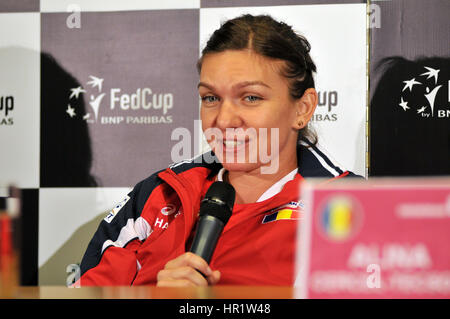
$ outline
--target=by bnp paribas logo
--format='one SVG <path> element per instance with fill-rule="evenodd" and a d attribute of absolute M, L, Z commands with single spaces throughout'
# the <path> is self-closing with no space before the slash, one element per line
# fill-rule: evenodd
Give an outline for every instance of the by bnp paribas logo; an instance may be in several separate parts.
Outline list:
<path fill-rule="evenodd" d="M 437 105 L 436 103 L 438 95 L 449 91 L 450 85 L 450 81 L 447 79 L 441 79 L 439 76 L 440 69 L 434 68 L 430 66 L 424 66 L 423 72 L 415 75 L 403 81 L 403 87 L 398 106 L 402 108 L 404 112 L 413 112 L 418 116 L 422 118 L 450 118 L 450 109 L 443 105 Z"/>
<path fill-rule="evenodd" d="M 66 109 L 67 116 L 71 118 L 81 117 L 85 121 L 90 124 L 111 125 L 126 124 L 130 125 L 139 124 L 169 124 L 173 122 L 171 112 L 174 102 L 174 98 L 172 93 L 161 93 L 153 92 L 151 88 L 147 87 L 143 88 L 137 88 L 135 92 L 129 93 L 123 92 L 121 88 L 112 88 L 108 90 L 104 90 L 104 78 L 96 75 L 89 75 L 89 79 L 86 81 L 85 86 L 81 86 L 70 89 L 68 93 L 68 101 Z M 86 110 L 77 110 L 78 103 L 74 103 L 79 99 L 83 99 L 83 95 L 86 102 Z M 149 113 L 143 116 L 142 113 L 136 114 L 139 109 Z M 109 105 L 107 105 L 107 97 L 109 97 Z"/>

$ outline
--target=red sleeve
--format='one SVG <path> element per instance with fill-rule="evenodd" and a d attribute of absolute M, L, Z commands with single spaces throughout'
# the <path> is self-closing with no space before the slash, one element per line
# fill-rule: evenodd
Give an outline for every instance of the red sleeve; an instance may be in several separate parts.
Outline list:
<path fill-rule="evenodd" d="M 137 239 L 125 246 L 124 248 L 112 246 L 108 247 L 104 252 L 100 262 L 96 267 L 90 269 L 85 273 L 81 277 L 77 284 L 80 286 L 127 286 L 131 285 L 138 271 L 138 262 L 136 256 L 136 252 L 142 243 Z"/>

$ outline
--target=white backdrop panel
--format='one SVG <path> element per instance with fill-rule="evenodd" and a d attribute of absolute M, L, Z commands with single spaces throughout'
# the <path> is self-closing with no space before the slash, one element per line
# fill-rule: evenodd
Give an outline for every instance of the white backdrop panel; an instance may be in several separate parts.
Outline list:
<path fill-rule="evenodd" d="M 39 190 L 39 249 L 38 260 L 40 284 L 56 284 L 48 278 L 46 273 L 60 274 L 58 278 L 64 275 L 67 264 L 80 262 L 83 254 L 99 223 L 116 204 L 130 192 L 132 188 L 44 188 Z M 68 247 L 67 251 L 61 251 L 61 247 Z M 77 236 L 76 233 L 82 233 L 82 236 Z M 42 269 L 45 264 L 51 265 Z M 60 279 L 59 284 L 65 284 Z"/>
<path fill-rule="evenodd" d="M 40 104 L 40 13 L 5 13 L 0 15 L 0 143 L 1 147 L 0 156 L 0 183 L 5 185 L 11 183 L 23 188 L 35 188 L 39 186 Z"/>

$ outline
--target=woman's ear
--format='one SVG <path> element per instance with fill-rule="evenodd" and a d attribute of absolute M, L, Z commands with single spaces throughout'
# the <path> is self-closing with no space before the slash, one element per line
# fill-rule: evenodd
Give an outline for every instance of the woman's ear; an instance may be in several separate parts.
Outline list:
<path fill-rule="evenodd" d="M 318 96 L 316 90 L 313 88 L 308 88 L 304 93 L 302 97 L 296 101 L 295 105 L 296 109 L 296 120 L 294 124 L 294 128 L 298 130 L 302 129 L 307 125 L 315 111 L 316 107 L 318 103 Z"/>

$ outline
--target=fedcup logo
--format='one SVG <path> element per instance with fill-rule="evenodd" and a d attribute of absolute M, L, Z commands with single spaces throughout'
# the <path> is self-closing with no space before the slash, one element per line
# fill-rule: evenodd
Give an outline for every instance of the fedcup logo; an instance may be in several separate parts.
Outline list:
<path fill-rule="evenodd" d="M 169 112 L 173 108 L 174 98 L 172 93 L 155 93 L 149 87 L 141 88 L 137 88 L 136 91 L 130 94 L 122 92 L 121 88 L 114 88 L 104 91 L 104 78 L 93 75 L 89 75 L 89 79 L 84 87 L 80 86 L 75 88 L 71 88 L 68 94 L 68 102 L 66 112 L 71 119 L 80 116 L 88 123 L 92 124 L 97 123 L 103 125 L 130 124 L 169 124 L 173 122 L 173 119 Z M 88 102 L 89 108 L 84 114 L 78 114 L 78 111 L 72 106 L 73 102 L 83 97 L 83 95 L 89 96 Z M 151 111 L 153 115 L 147 116 L 137 116 L 133 113 L 140 110 Z M 109 108 L 104 102 L 109 96 Z"/>
<path fill-rule="evenodd" d="M 319 215 L 318 224 L 322 234 L 324 234 L 327 239 L 334 241 L 344 241 L 354 236 L 361 226 L 362 218 L 362 211 L 359 204 L 350 196 L 341 194 L 342 195 L 335 195 L 328 198 L 321 207 L 319 211 Z"/>
<path fill-rule="evenodd" d="M 398 106 L 402 108 L 404 112 L 414 112 L 419 118 L 450 118 L 450 110 L 443 109 L 445 106 L 436 104 L 437 97 L 441 94 L 444 94 L 450 90 L 450 81 L 441 79 L 439 76 L 440 69 L 429 66 L 424 66 L 423 72 L 419 72 L 418 74 L 413 74 L 410 78 L 403 80 L 403 86 Z M 447 90 L 445 90 L 445 86 L 447 86 Z"/>

